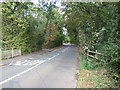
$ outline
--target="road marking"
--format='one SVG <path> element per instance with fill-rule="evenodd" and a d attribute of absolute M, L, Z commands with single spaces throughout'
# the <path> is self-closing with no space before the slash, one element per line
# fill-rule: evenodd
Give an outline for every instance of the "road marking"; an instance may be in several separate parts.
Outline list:
<path fill-rule="evenodd" d="M 69 47 L 68 47 L 63 50 L 62 51 L 63 54 Z"/>
<path fill-rule="evenodd" d="M 8 64 L 11 66 L 12 65 L 18 66 L 23 65 L 24 66 L 29 65 L 34 65 L 39 62 L 43 60 L 25 60 L 23 61 L 17 61 L 16 63 L 12 63 Z M 31 64 L 31 63 L 32 63 L 33 64 Z"/>
<path fill-rule="evenodd" d="M 8 64 L 11 65 L 12 65 L 12 63 Z"/>
<path fill-rule="evenodd" d="M 59 52 L 56 56 L 60 55 Z"/>
<path fill-rule="evenodd" d="M 54 52 L 58 50 L 57 49 L 55 50 L 54 51 Z"/>
<path fill-rule="evenodd" d="M 12 63 L 8 64 L 11 66 L 12 65 L 19 66 L 23 65 L 24 66 L 31 65 L 29 66 L 34 65 L 40 62 L 41 61 L 34 60 L 36 61 L 33 61 L 28 59 L 34 59 L 32 58 L 27 59 L 29 60 L 19 61 L 15 62 L 17 63 Z M 48 60 L 50 60 L 59 55 L 59 53 L 57 54 L 52 57 L 48 58 Z M 63 54 L 69 47 L 68 47 L 63 50 L 62 51 Z M 61 47 L 60 49 L 62 49 Z M 55 49 L 54 51 L 56 51 Z"/>
<path fill-rule="evenodd" d="M 47 59 L 50 60 L 56 57 L 56 56 L 61 55 L 59 53 Z"/>
<path fill-rule="evenodd" d="M 28 69 L 20 73 L 9 78 L 1 82 L 0 81 L 0 85 L 1 85 L 17 77 L 24 74 L 25 73 L 26 73 L 35 68 L 41 64 L 47 61 L 48 60 L 43 60 L 43 61 Z M 54 58 L 59 55 L 61 55 L 59 53 L 50 58 L 48 59 L 50 60 Z"/>
<path fill-rule="evenodd" d="M 17 77 L 33 69 L 39 65 L 43 63 L 44 63 L 44 61 L 40 63 L 24 71 L 18 74 L 7 79 L 1 82 L 0 81 L 0 85 L 1 85 Z"/>
<path fill-rule="evenodd" d="M 31 65 L 29 66 L 34 65 L 44 60 L 26 60 L 24 61 L 19 61 L 15 63 L 11 63 L 9 64 L 10 66 L 13 65 L 18 66 L 22 66 L 23 65 L 24 66 Z"/>
<path fill-rule="evenodd" d="M 52 57 L 48 58 L 48 60 L 50 60 L 56 57 L 55 55 Z"/>

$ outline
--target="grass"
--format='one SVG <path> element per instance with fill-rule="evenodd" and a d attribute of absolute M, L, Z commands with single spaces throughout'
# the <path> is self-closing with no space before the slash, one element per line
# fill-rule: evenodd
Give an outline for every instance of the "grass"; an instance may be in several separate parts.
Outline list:
<path fill-rule="evenodd" d="M 103 74 L 108 71 L 106 70 L 102 67 L 97 65 L 96 63 L 86 60 L 80 52 L 79 54 L 79 60 L 80 58 L 79 64 L 80 62 L 79 67 L 79 72 L 78 77 L 77 88 L 117 88 L 113 85 L 115 84 L 111 81 L 110 80 L 106 75 Z"/>

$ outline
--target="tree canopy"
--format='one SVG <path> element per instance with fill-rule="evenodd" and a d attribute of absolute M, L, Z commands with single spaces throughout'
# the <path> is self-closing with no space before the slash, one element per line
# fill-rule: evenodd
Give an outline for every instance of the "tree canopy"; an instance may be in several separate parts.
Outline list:
<path fill-rule="evenodd" d="M 14 47 L 20 47 L 22 48 L 22 52 L 25 53 L 35 51 L 45 47 L 49 48 L 61 45 L 62 43 L 63 38 L 62 29 L 62 25 L 63 23 L 62 18 L 58 11 L 58 8 L 54 6 L 54 3 L 52 3 L 48 4 L 47 2 L 41 5 L 35 5 L 34 3 L 30 2 L 3 2 L 2 5 L 2 20 L 3 26 L 2 34 L 3 32 L 3 37 L 2 41 L 4 42 L 3 45 L 3 47 L 9 48 Z"/>
<path fill-rule="evenodd" d="M 67 2 L 63 4 L 66 6 L 64 10 L 63 8 L 63 12 L 65 12 L 63 18 L 64 16 L 65 22 L 65 26 L 67 29 L 72 43 L 74 43 L 78 45 L 85 51 L 88 49 L 94 51 L 98 50 L 97 51 L 103 54 L 103 56 L 99 56 L 98 59 L 101 61 L 97 62 L 98 64 L 103 66 L 106 67 L 109 72 L 115 76 L 114 78 L 119 81 L 120 71 L 120 41 L 119 43 L 120 37 L 120 29 L 118 24 L 120 14 L 119 13 L 118 2 L 91 2 L 87 3 L 83 2 Z M 94 62 L 94 60 L 91 60 L 91 62 Z M 87 52 L 83 52 L 85 53 Z"/>

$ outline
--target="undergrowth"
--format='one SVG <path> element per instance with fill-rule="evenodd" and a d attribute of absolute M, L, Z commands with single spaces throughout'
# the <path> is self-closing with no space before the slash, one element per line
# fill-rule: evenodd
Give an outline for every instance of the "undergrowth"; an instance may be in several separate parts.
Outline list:
<path fill-rule="evenodd" d="M 108 78 L 106 74 L 107 72 L 107 71 L 101 64 L 97 63 L 96 63 L 92 60 L 87 60 L 87 58 L 81 53 L 79 53 L 79 57 L 80 61 L 79 64 L 80 62 L 79 71 L 80 69 L 78 80 L 77 87 L 80 88 L 117 88 L 119 87 L 115 86 L 114 80 L 110 78 Z"/>

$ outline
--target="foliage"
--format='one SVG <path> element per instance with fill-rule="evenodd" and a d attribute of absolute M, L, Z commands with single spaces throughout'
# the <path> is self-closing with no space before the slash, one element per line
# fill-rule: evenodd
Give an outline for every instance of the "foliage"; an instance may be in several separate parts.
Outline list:
<path fill-rule="evenodd" d="M 64 41 L 64 43 L 69 43 L 70 42 L 70 38 L 67 36 L 65 36 Z"/>
<path fill-rule="evenodd" d="M 2 10 L 3 16 L 3 39 L 5 46 L 3 47 L 21 47 L 23 52 L 28 52 L 35 51 L 37 48 L 39 44 L 39 48 L 41 46 L 42 42 L 41 43 L 42 36 L 40 39 L 41 34 L 42 34 L 39 27 L 40 23 L 37 19 L 39 18 L 34 18 L 34 16 L 30 14 L 34 13 L 31 11 L 35 9 L 30 6 L 34 4 L 32 3 L 27 2 L 29 3 L 24 2 L 26 3 L 12 2 L 3 2 L 3 6 Z"/>
<path fill-rule="evenodd" d="M 58 11 L 56 7 L 50 7 L 55 5 L 48 4 L 47 6 L 49 8 L 45 9 L 46 7 L 43 3 L 43 6 L 36 5 L 30 2 L 3 2 L 2 5 L 2 15 L 3 31 L 2 29 L 3 35 L 3 47 L 9 48 L 13 47 L 17 47 L 17 48 L 21 47 L 23 53 L 27 53 L 35 51 L 41 49 L 43 46 L 44 48 L 44 43 L 50 40 L 51 40 L 51 43 L 54 39 L 54 43 L 61 43 L 62 41 L 62 37 L 57 33 L 61 34 L 63 33 L 59 33 L 62 31 L 62 20 Z M 61 44 L 56 44 L 51 47 L 53 47 L 61 45 Z M 45 47 L 49 48 L 48 47 L 47 44 Z M 52 33 L 48 33 L 51 32 L 52 30 Z"/>
<path fill-rule="evenodd" d="M 90 50 L 94 51 L 96 50 L 104 55 L 102 57 L 98 56 L 99 62 L 95 62 L 93 63 L 98 63 L 98 64 L 103 66 L 108 70 L 111 75 L 115 77 L 117 81 L 119 81 L 120 71 L 120 46 L 119 46 L 120 44 L 119 39 L 120 41 L 119 35 L 120 32 L 118 24 L 119 15 L 118 6 L 119 3 L 111 2 L 101 2 L 97 3 L 97 2 L 92 3 L 92 2 L 87 3 L 77 2 L 69 2 L 63 4 L 67 7 L 62 11 L 66 13 L 64 15 L 66 26 L 66 27 L 68 30 L 69 35 L 73 43 L 78 44 L 81 48 L 85 49 L 86 47 Z M 92 59 L 91 62 L 93 62 L 94 61 Z"/>
<path fill-rule="evenodd" d="M 62 45 L 62 42 L 64 38 L 63 37 L 62 30 L 63 24 L 63 20 L 61 16 L 57 10 L 59 9 L 54 5 L 54 1 L 53 4 L 51 1 L 50 3 L 46 3 L 42 4 L 46 7 L 43 7 L 45 8 L 41 7 L 47 11 L 46 12 L 45 11 L 47 20 L 46 25 L 45 37 L 45 41 L 44 45 L 48 48 L 50 48 L 56 46 Z"/>

